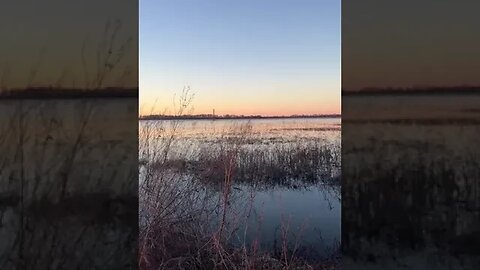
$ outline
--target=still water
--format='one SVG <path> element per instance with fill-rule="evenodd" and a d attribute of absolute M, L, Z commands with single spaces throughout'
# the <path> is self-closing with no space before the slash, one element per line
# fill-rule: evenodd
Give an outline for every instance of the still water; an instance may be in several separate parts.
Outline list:
<path fill-rule="evenodd" d="M 287 239 L 291 246 L 298 245 L 300 254 L 306 257 L 310 256 L 316 258 L 333 254 L 340 245 L 341 225 L 341 212 L 340 189 L 324 186 L 310 186 L 300 190 L 277 187 L 261 191 L 257 191 L 253 200 L 252 213 L 249 217 L 247 228 L 246 242 L 250 244 L 257 240 L 263 249 L 278 251 L 281 247 L 283 239 Z M 247 197 L 243 204 L 248 201 Z"/>
<path fill-rule="evenodd" d="M 320 257 L 329 255 L 337 251 L 340 244 L 341 226 L 341 195 L 339 179 L 340 175 L 340 164 L 332 164 L 335 168 L 329 178 L 338 179 L 335 183 L 319 181 L 306 181 L 289 176 L 288 185 L 277 184 L 274 178 L 260 188 L 252 187 L 251 183 L 234 183 L 232 198 L 236 198 L 231 205 L 246 221 L 238 228 L 237 237 L 231 241 L 237 244 L 257 245 L 266 250 L 275 251 L 281 249 L 282 241 L 287 239 L 290 246 L 298 246 L 298 252 L 306 256 Z M 139 126 L 153 125 L 162 126 L 162 131 L 175 129 L 176 141 L 171 145 L 172 159 L 184 159 L 198 161 L 201 151 L 213 151 L 232 137 L 240 136 L 244 138 L 241 147 L 247 153 L 257 151 L 273 156 L 281 154 L 286 155 L 297 153 L 294 149 L 304 149 L 301 151 L 315 151 L 319 146 L 328 148 L 336 155 L 338 163 L 340 154 L 341 118 L 288 118 L 284 119 L 198 120 L 183 120 L 141 121 Z M 306 160 L 315 167 L 318 161 Z M 281 167 L 289 166 L 286 164 L 276 164 Z M 330 164 L 317 164 L 324 167 Z M 314 144 L 317 148 L 308 148 Z M 272 160 L 281 160 L 274 157 Z"/>

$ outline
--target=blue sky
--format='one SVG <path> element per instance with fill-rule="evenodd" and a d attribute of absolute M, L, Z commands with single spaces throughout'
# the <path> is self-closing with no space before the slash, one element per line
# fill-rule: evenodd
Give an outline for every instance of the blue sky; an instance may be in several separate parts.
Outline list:
<path fill-rule="evenodd" d="M 253 1 L 201 0 L 141 0 L 140 5 L 140 79 L 141 111 L 153 104 L 151 100 L 158 100 L 156 104 L 161 107 L 169 107 L 174 93 L 180 92 L 184 86 L 190 86 L 196 96 L 194 101 L 195 113 L 211 112 L 214 107 L 218 113 L 268 114 L 321 113 L 338 113 L 340 109 L 340 0 L 319 0 L 315 1 L 299 0 L 284 1 L 262 0 Z"/>

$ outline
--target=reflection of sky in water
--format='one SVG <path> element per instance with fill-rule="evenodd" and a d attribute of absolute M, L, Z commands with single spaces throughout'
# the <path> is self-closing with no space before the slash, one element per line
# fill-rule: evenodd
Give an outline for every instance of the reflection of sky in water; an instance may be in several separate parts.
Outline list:
<path fill-rule="evenodd" d="M 277 239 L 277 246 L 281 246 L 282 224 L 284 228 L 288 227 L 288 239 L 293 243 L 297 240 L 303 246 L 308 246 L 312 248 L 321 255 L 328 253 L 333 246 L 338 246 L 341 235 L 341 211 L 340 190 L 335 191 L 325 187 L 311 187 L 306 190 L 291 190 L 284 188 L 277 188 L 265 191 L 260 191 L 255 193 L 252 210 L 252 214 L 249 219 L 248 226 L 247 242 L 251 243 L 254 240 L 258 240 L 261 246 L 269 249 L 274 246 L 274 240 Z M 242 202 L 244 209 L 249 209 L 248 194 Z M 240 234 L 240 240 L 243 241 L 243 236 Z"/>
<path fill-rule="evenodd" d="M 427 95 L 387 95 L 369 96 L 345 96 L 342 100 L 343 105 L 342 116 L 344 120 L 357 119 L 365 119 L 369 120 L 376 119 L 435 119 L 453 119 L 457 118 L 464 119 L 478 119 L 478 104 L 480 104 L 480 95 L 449 94 L 447 95 L 443 94 L 435 95 L 429 94 Z"/>
<path fill-rule="evenodd" d="M 183 137 L 198 137 L 209 136 L 216 137 L 231 132 L 236 129 L 249 124 L 252 126 L 251 135 L 258 137 L 263 137 L 276 136 L 286 138 L 294 136 L 319 137 L 319 133 L 327 131 L 340 131 L 341 118 L 287 118 L 283 119 L 246 119 L 228 120 L 224 119 L 212 120 L 179 120 L 178 133 Z M 164 123 L 164 127 L 168 130 L 174 121 L 170 120 L 160 120 Z"/>
<path fill-rule="evenodd" d="M 175 133 L 175 141 L 171 144 L 175 147 L 169 148 L 170 155 L 179 157 L 183 156 L 187 153 L 192 158 L 201 147 L 214 148 L 227 137 L 236 137 L 245 136 L 246 138 L 244 147 L 252 149 L 261 148 L 266 151 L 279 145 L 287 147 L 292 144 L 315 142 L 339 148 L 341 144 L 341 118 L 305 118 L 289 119 L 255 119 L 247 120 L 243 119 L 237 120 L 182 120 L 178 121 L 178 126 Z M 144 125 L 151 124 L 163 135 L 163 139 L 168 139 L 168 135 L 174 122 L 170 120 L 163 120 L 159 121 L 140 121 L 140 131 Z M 245 134 L 238 131 L 247 124 L 251 125 L 251 130 Z M 142 145 L 142 136 L 140 132 L 140 145 Z"/>

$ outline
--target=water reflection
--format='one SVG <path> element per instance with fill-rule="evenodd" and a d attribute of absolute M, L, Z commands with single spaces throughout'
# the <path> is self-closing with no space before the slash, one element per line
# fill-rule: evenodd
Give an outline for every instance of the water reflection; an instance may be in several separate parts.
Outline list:
<path fill-rule="evenodd" d="M 256 192 L 252 204 L 252 212 L 248 219 L 246 239 L 247 244 L 251 244 L 254 241 L 258 241 L 262 247 L 268 250 L 280 250 L 282 235 L 282 227 L 288 227 L 290 230 L 287 235 L 287 240 L 292 243 L 298 243 L 304 250 L 298 252 L 307 257 L 327 257 L 333 254 L 339 246 L 340 240 L 340 230 L 341 226 L 340 213 L 341 204 L 339 191 L 331 187 L 321 186 L 310 186 L 310 187 L 299 189 L 294 189 L 278 187 Z M 248 194 L 243 194 L 244 203 L 249 201 Z"/>
<path fill-rule="evenodd" d="M 340 241 L 341 204 L 340 183 L 340 118 L 319 118 L 312 119 L 198 120 L 181 120 L 173 125 L 171 121 L 140 121 L 140 130 L 155 124 L 160 135 L 158 139 L 148 141 L 145 136 L 140 136 L 140 156 L 145 152 L 166 153 L 164 157 L 157 159 L 158 167 L 167 172 L 160 178 L 173 183 L 180 181 L 184 184 L 172 184 L 168 194 L 179 194 L 179 186 L 185 185 L 191 191 L 188 202 L 189 208 L 200 209 L 194 218 L 208 220 L 210 234 L 215 233 L 225 222 L 231 231 L 230 243 L 237 246 L 257 247 L 265 251 L 280 252 L 285 239 L 291 247 L 295 248 L 297 256 L 316 259 L 328 257 L 338 252 Z M 168 135 L 172 125 L 177 127 L 173 142 Z M 230 178 L 233 183 L 230 187 L 226 180 Z M 226 218 L 222 215 L 227 212 Z"/>

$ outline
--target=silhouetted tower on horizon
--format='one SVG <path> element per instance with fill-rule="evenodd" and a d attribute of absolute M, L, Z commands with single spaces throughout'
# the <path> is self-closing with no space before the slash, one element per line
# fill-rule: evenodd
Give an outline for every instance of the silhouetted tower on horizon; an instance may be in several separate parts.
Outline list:
<path fill-rule="evenodd" d="M 213 109 L 212 117 L 215 118 L 215 109 Z"/>

